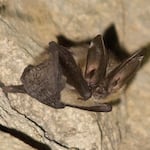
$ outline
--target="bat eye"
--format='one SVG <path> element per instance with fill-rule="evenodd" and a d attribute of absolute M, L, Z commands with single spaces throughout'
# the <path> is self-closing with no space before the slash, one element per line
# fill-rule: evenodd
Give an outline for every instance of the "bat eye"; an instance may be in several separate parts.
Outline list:
<path fill-rule="evenodd" d="M 117 86 L 119 79 L 117 80 L 115 80 L 112 84 L 113 87 Z"/>
<path fill-rule="evenodd" d="M 109 85 L 108 92 L 110 93 L 115 91 L 119 89 L 120 87 L 120 82 L 119 84 L 120 78 L 119 78 L 115 80 Z"/>

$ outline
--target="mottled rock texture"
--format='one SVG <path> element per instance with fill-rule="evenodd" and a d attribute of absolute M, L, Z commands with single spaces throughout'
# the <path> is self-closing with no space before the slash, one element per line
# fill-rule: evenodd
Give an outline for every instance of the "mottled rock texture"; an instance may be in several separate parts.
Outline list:
<path fill-rule="evenodd" d="M 29 150 L 33 150 L 35 149 L 21 141 L 10 135 L 6 133 L 2 132 L 0 132 L 0 142 L 1 148 L 0 146 L 1 150 L 6 150 L 6 149 L 10 150 L 8 149 L 15 150 L 22 150 L 20 149 Z"/>
<path fill-rule="evenodd" d="M 121 0 L 98 0 L 93 0 L 89 1 L 83 0 L 77 1 L 71 0 L 67 1 L 61 0 L 57 1 L 53 0 L 6 0 L 0 0 L 0 80 L 7 84 L 19 84 L 21 75 L 24 68 L 29 64 L 37 63 L 37 59 L 44 50 L 49 41 L 56 40 L 56 36 L 61 34 L 74 41 L 79 41 L 92 38 L 99 33 L 103 34 L 113 25 L 115 26 L 121 45 L 131 52 L 142 47 L 146 48 L 148 52 L 143 66 L 128 88 L 126 93 L 122 96 L 122 100 L 119 104 L 114 106 L 113 111 L 109 113 L 94 113 L 71 108 L 66 108 L 61 110 L 57 110 L 40 103 L 36 100 L 27 95 L 21 94 L 9 94 L 7 98 L 0 88 L 0 124 L 10 129 L 12 128 L 22 132 L 38 142 L 44 143 L 49 146 L 53 150 L 78 149 L 83 150 L 116 150 L 120 148 L 122 150 L 128 149 L 135 150 L 146 150 L 150 149 L 150 145 L 149 141 L 150 137 L 150 111 L 149 107 L 150 103 L 150 68 L 149 54 L 150 48 L 150 34 L 149 30 L 150 24 L 150 4 L 149 0 L 141 1 L 135 0 L 131 1 Z M 11 142 L 12 146 L 8 147 L 6 141 L 0 140 L 0 144 L 4 149 L 11 150 L 15 147 L 17 141 Z M 16 149 L 21 150 L 27 149 L 26 145 L 20 143 L 21 147 Z M 1 133 L 0 139 L 12 137 Z M 124 143 L 120 145 L 121 141 Z"/>

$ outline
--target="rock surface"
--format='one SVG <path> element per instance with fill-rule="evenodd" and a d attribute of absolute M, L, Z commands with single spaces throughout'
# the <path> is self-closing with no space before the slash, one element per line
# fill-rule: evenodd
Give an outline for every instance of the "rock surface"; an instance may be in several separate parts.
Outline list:
<path fill-rule="evenodd" d="M 100 33 L 104 33 L 113 23 L 115 26 L 119 37 L 120 43 L 130 51 L 144 47 L 149 51 L 149 47 L 148 43 L 150 38 L 149 29 L 150 22 L 149 18 L 150 10 L 149 0 L 141 1 L 135 0 L 131 1 L 119 0 L 112 1 L 108 0 L 95 1 L 97 0 L 86 1 L 86 0 L 77 1 L 69 0 L 71 1 L 38 0 L 34 1 L 28 0 L 24 1 L 10 0 L 1 0 L 0 5 L 0 80 L 7 84 L 19 84 L 20 82 L 19 78 L 24 68 L 29 64 L 34 64 L 39 56 L 43 51 L 48 42 L 54 40 L 56 41 L 56 36 L 61 34 L 75 41 L 79 41 L 91 38 Z M 150 96 L 150 82 L 149 78 L 150 74 L 150 62 L 146 61 L 142 68 L 132 82 L 127 91 L 125 96 L 119 105 L 114 106 L 112 113 L 93 113 L 70 108 L 66 108 L 59 111 L 44 105 L 27 95 L 21 94 L 9 94 L 8 99 L 4 94 L 0 88 L 0 124 L 6 127 L 15 129 L 24 133 L 34 139 L 49 146 L 53 150 L 77 149 L 84 150 L 115 150 L 119 148 L 122 150 L 127 149 L 133 149 L 137 150 L 141 149 L 148 150 L 150 146 L 148 139 L 150 138 L 150 117 L 149 102 Z M 1 142 L 2 146 L 9 150 L 5 142 Z M 23 145 L 20 150 L 27 148 Z M 148 60 L 150 53 L 146 55 Z M 123 144 L 119 145 L 122 140 Z"/>
<path fill-rule="evenodd" d="M 11 147 L 11 150 L 21 150 L 22 149 L 27 150 L 31 149 L 29 150 L 34 150 L 34 148 L 32 148 L 32 147 L 17 139 L 10 135 L 3 132 L 0 132 L 0 142 L 1 148 L 0 146 L 1 150 L 5 150 L 8 149 L 9 150 Z"/>

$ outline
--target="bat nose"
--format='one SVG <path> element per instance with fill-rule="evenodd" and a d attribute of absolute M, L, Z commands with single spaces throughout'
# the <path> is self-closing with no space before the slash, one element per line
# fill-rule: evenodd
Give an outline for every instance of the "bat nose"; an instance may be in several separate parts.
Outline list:
<path fill-rule="evenodd" d="M 104 98 L 108 95 L 108 91 L 103 87 L 97 87 L 93 93 L 93 96 L 97 99 Z"/>

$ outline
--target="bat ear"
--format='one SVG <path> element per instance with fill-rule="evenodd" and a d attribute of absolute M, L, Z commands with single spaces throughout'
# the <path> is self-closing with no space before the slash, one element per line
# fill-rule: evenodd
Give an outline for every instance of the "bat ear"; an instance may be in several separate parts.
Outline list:
<path fill-rule="evenodd" d="M 124 85 L 127 81 L 133 77 L 140 66 L 144 57 L 143 50 L 139 50 L 136 52 L 127 59 L 122 62 L 122 63 L 109 73 L 107 77 L 108 85 L 108 91 L 109 93 L 114 92 L 122 87 L 122 85 Z"/>
<path fill-rule="evenodd" d="M 97 35 L 91 42 L 88 50 L 87 59 L 85 74 L 85 78 L 89 85 L 92 86 L 96 85 L 101 80 L 105 77 L 107 64 L 108 60 L 108 55 L 106 49 L 104 45 L 104 43 L 103 39 L 101 35 Z"/>

